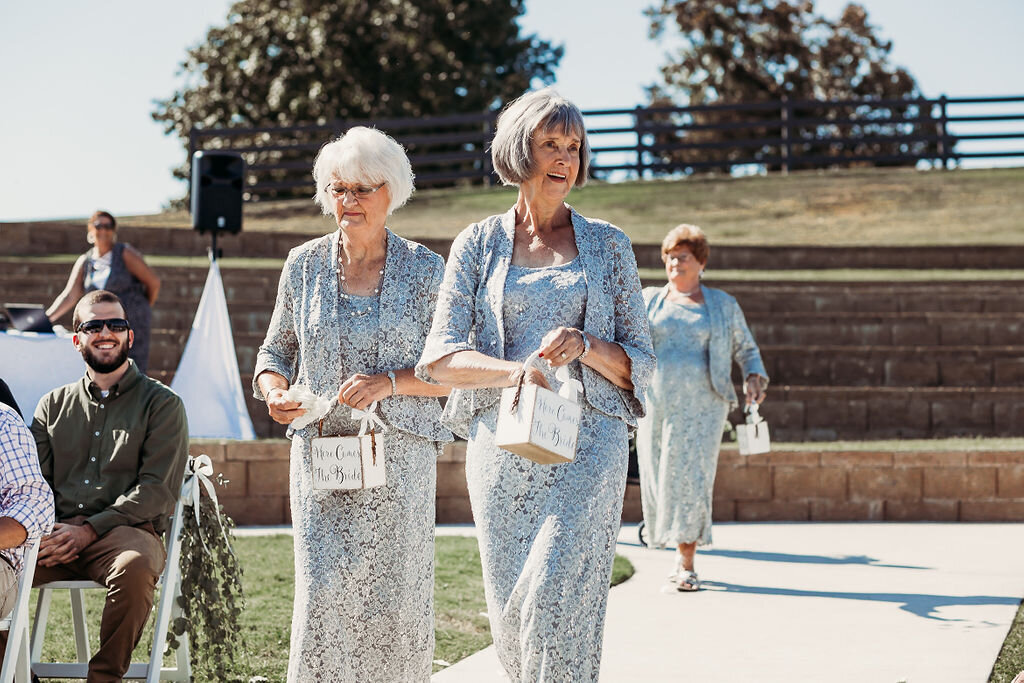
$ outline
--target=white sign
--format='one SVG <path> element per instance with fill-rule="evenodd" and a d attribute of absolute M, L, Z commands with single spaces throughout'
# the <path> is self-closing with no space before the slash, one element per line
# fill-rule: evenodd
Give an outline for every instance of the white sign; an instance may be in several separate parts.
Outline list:
<path fill-rule="evenodd" d="M 581 412 L 579 404 L 552 391 L 532 384 L 526 384 L 522 386 L 516 410 L 511 409 L 517 392 L 517 387 L 506 388 L 502 393 L 495 439 L 496 445 L 540 464 L 556 464 L 574 461 L 580 424 Z"/>
<path fill-rule="evenodd" d="M 757 404 L 752 404 L 747 411 L 746 423 L 737 425 L 736 432 L 740 455 L 756 455 L 770 452 L 770 439 L 768 425 L 759 414 Z"/>
<path fill-rule="evenodd" d="M 313 488 L 325 490 L 360 489 L 382 486 L 386 483 L 383 450 L 383 435 L 370 433 L 360 436 L 340 436 L 314 437 L 311 442 L 311 471 Z"/>

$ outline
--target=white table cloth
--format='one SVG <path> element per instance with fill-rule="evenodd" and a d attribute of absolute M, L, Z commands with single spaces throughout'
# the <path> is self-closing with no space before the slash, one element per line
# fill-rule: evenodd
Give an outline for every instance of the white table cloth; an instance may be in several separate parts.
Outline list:
<path fill-rule="evenodd" d="M 75 381 L 84 375 L 85 365 L 81 355 L 73 345 L 71 333 L 59 328 L 55 333 L 36 333 L 11 330 L 0 332 L 0 377 L 6 382 L 19 405 L 27 422 L 30 422 L 38 401 L 52 389 Z"/>

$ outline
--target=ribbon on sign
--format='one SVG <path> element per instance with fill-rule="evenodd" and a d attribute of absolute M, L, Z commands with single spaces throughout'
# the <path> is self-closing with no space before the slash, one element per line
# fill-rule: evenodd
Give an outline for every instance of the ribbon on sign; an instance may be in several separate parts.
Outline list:
<path fill-rule="evenodd" d="M 360 421 L 360 427 L 359 436 L 364 436 L 369 428 L 381 432 L 387 431 L 385 425 L 376 413 L 377 401 L 373 401 L 365 411 L 354 408 L 352 410 L 351 417 Z"/>
<path fill-rule="evenodd" d="M 562 397 L 574 402 L 578 402 L 577 395 L 583 392 L 584 388 L 582 382 L 571 377 L 567 365 L 556 368 L 555 377 L 561 384 L 558 394 Z"/>
<path fill-rule="evenodd" d="M 209 554 L 202 531 L 200 520 L 200 507 L 202 490 L 205 489 L 207 494 L 213 502 L 216 518 L 227 547 L 231 549 L 220 513 L 220 509 L 213 481 L 209 478 L 215 473 L 209 455 L 202 454 L 197 457 L 189 456 L 186 468 L 187 475 L 185 489 L 185 504 L 192 506 L 195 517 L 198 534 L 205 551 Z"/>

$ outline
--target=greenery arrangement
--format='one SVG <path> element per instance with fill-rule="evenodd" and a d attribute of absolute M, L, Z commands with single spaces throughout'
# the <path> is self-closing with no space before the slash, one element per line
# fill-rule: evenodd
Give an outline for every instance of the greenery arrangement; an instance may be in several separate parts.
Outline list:
<path fill-rule="evenodd" d="M 176 649 L 183 634 L 188 634 L 195 680 L 234 680 L 235 654 L 246 650 L 242 641 L 241 618 L 245 606 L 240 563 L 231 546 L 233 521 L 216 501 L 200 494 L 198 521 L 192 505 L 186 505 L 183 522 L 181 552 L 181 596 L 177 599 L 182 615 L 173 621 L 168 636 L 168 651 Z M 218 472 L 217 484 L 224 485 L 223 477 Z"/>

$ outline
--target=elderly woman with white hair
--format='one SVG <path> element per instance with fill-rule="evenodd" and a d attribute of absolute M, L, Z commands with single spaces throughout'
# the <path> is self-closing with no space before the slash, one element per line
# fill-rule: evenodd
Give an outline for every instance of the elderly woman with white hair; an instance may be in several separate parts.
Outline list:
<path fill-rule="evenodd" d="M 412 368 L 424 345 L 443 272 L 443 259 L 423 246 L 397 236 L 386 227 L 386 220 L 413 192 L 413 174 L 401 145 L 377 130 L 358 127 L 322 147 L 314 165 L 315 201 L 336 220 L 338 230 L 293 249 L 285 262 L 272 318 L 254 370 L 254 390 L 276 422 L 289 425 L 306 411 L 285 393 L 291 385 L 303 384 L 319 397 L 337 396 L 338 403 L 324 419 L 297 430 L 291 426 L 290 501 L 295 540 L 295 593 L 288 681 L 429 681 L 434 647 L 433 587 L 436 457 L 451 434 L 440 424 L 441 408 L 436 396 L 447 395 L 448 388 L 417 380 Z M 355 434 L 359 427 L 351 410 L 368 410 L 376 401 L 387 432 L 383 442 L 386 485 L 358 490 L 325 490 L 312 487 L 311 439 L 319 434 Z"/>
<path fill-rule="evenodd" d="M 627 235 L 607 222 L 584 217 L 564 202 L 571 188 L 586 183 L 590 153 L 580 109 L 550 89 L 524 94 L 501 113 L 492 147 L 493 164 L 502 181 L 520 190 L 513 208 L 469 226 L 454 240 L 434 320 L 417 372 L 421 377 L 453 386 L 443 422 L 468 440 L 466 464 L 468 486 L 479 539 L 491 629 L 500 661 L 512 681 L 596 681 L 599 675 L 604 618 L 626 477 L 629 431 L 644 412 L 642 395 L 655 363 L 634 255 Z M 501 389 L 523 381 L 547 388 L 561 366 L 583 386 L 580 428 L 574 461 L 556 465 L 539 465 L 494 445 Z M 525 368 L 523 361 L 537 351 L 546 362 Z"/>

